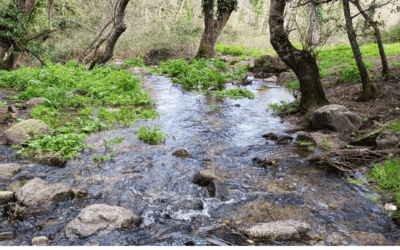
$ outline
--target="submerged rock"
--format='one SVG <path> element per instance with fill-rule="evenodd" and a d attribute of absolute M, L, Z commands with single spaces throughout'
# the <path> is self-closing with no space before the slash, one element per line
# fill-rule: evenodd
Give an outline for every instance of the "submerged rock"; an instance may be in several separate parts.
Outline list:
<path fill-rule="evenodd" d="M 21 171 L 21 166 L 18 164 L 14 163 L 11 163 L 7 164 L 0 164 L 0 178 L 12 179 L 14 175 L 20 171 Z"/>
<path fill-rule="evenodd" d="M 262 137 L 270 140 L 277 140 L 278 138 L 279 137 L 275 134 L 273 133 L 270 133 L 262 135 Z"/>
<path fill-rule="evenodd" d="M 179 149 L 175 151 L 171 154 L 174 156 L 180 158 L 188 157 L 192 157 L 192 156 L 189 152 L 184 149 Z"/>
<path fill-rule="evenodd" d="M 14 195 L 13 192 L 9 191 L 0 191 L 0 205 L 3 205 L 11 201 L 12 201 Z"/>
<path fill-rule="evenodd" d="M 69 197 L 73 196 L 72 190 L 70 186 L 64 183 L 49 184 L 39 178 L 35 178 L 30 181 L 22 187 L 16 189 L 15 194 L 16 199 L 24 205 L 27 206 L 35 206 L 45 204 L 54 203 L 58 203 L 64 200 Z"/>
<path fill-rule="evenodd" d="M 32 119 L 31 119 L 24 121 L 15 125 L 8 129 L 3 133 L 5 133 L 6 143 L 8 144 L 12 144 L 19 145 L 24 142 L 34 137 L 41 136 L 52 131 L 52 130 L 44 121 Z"/>
<path fill-rule="evenodd" d="M 66 162 L 66 160 L 60 152 L 51 151 L 47 151 L 40 149 L 34 149 L 36 150 L 32 150 L 24 152 L 18 157 L 21 159 L 33 160 L 42 164 L 60 167 L 63 167 Z"/>
<path fill-rule="evenodd" d="M 310 229 L 311 231 L 311 226 L 307 222 L 296 220 L 288 219 L 290 220 L 285 220 L 266 223 L 256 224 L 240 224 L 238 227 L 239 231 L 253 238 L 263 239 L 272 241 L 277 240 L 293 240 L 300 239 L 302 235 L 306 234 Z"/>
<path fill-rule="evenodd" d="M 311 129 L 329 129 L 334 130 L 340 132 L 350 131 L 354 131 L 358 129 L 362 126 L 362 118 L 357 114 L 348 110 L 345 106 L 333 104 L 331 105 L 327 105 L 319 108 L 311 113 L 307 118 L 309 124 Z"/>
<path fill-rule="evenodd" d="M 280 145 L 284 145 L 288 144 L 292 142 L 294 138 L 290 136 L 282 136 L 278 138 L 276 142 L 276 143 Z"/>
<path fill-rule="evenodd" d="M 104 204 L 97 204 L 86 207 L 75 219 L 68 223 L 65 229 L 65 236 L 70 239 L 75 237 L 82 238 L 88 237 L 94 234 L 98 234 L 102 235 L 107 234 L 116 229 L 126 228 L 132 225 L 138 226 L 141 222 L 141 218 L 129 210 L 124 208 L 115 206 L 111 206 Z"/>
<path fill-rule="evenodd" d="M 229 195 L 229 192 L 223 180 L 222 180 L 216 175 L 209 170 L 202 170 L 198 172 L 197 172 L 192 181 L 195 184 L 197 184 L 204 187 L 208 187 L 208 192 L 209 190 L 210 197 L 216 197 L 222 199 L 223 199 Z"/>

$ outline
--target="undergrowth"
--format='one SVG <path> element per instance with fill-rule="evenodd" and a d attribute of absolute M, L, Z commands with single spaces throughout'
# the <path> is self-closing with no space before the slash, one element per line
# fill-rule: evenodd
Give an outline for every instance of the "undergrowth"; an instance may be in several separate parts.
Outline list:
<path fill-rule="evenodd" d="M 159 116 L 154 109 L 144 109 L 137 107 L 153 103 L 148 94 L 140 88 L 141 84 L 138 78 L 123 69 L 116 70 L 109 67 L 99 66 L 91 71 L 86 71 L 83 65 L 76 67 L 76 62 L 70 61 L 65 65 L 48 63 L 42 68 L 26 68 L 22 66 L 20 70 L 12 71 L 0 71 L 0 87 L 11 87 L 19 92 L 18 97 L 19 101 L 25 101 L 35 97 L 43 97 L 43 102 L 31 110 L 32 118 L 44 121 L 55 131 L 52 135 L 48 134 L 25 143 L 18 147 L 20 152 L 38 149 L 60 152 L 66 159 L 71 159 L 79 155 L 84 146 L 89 146 L 84 143 L 87 134 L 98 131 L 108 129 L 114 125 L 131 126 L 135 121 L 143 119 L 153 119 Z M 114 106 L 114 109 L 107 109 L 101 106 Z M 132 63 L 140 63 L 140 60 Z"/>
<path fill-rule="evenodd" d="M 149 144 L 154 145 L 158 144 L 159 143 L 166 138 L 167 134 L 160 132 L 161 129 L 160 126 L 156 126 L 153 128 L 150 127 L 152 126 L 144 126 L 146 127 L 142 127 L 134 134 L 138 135 L 138 138 L 143 141 Z"/>
<path fill-rule="evenodd" d="M 280 104 L 274 103 L 275 104 L 271 104 L 267 105 L 270 107 L 267 109 L 271 109 L 277 112 L 277 113 L 282 112 L 288 111 L 291 110 L 298 108 L 298 103 L 286 103 L 285 101 L 281 101 Z"/>
<path fill-rule="evenodd" d="M 400 158 L 394 158 L 393 156 L 389 156 L 389 157 L 384 163 L 373 164 L 373 168 L 367 176 L 367 177 L 378 184 L 378 188 L 396 193 L 396 201 L 400 206 Z"/>

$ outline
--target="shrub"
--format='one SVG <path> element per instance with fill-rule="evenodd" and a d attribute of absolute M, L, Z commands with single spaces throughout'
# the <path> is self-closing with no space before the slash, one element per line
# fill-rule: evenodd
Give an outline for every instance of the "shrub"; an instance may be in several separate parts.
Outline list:
<path fill-rule="evenodd" d="M 160 132 L 161 128 L 160 126 L 156 126 L 153 128 L 150 127 L 152 126 L 149 126 L 145 127 L 141 127 L 139 131 L 135 132 L 139 139 L 149 144 L 154 145 L 158 144 L 159 143 L 166 138 L 167 134 Z"/>

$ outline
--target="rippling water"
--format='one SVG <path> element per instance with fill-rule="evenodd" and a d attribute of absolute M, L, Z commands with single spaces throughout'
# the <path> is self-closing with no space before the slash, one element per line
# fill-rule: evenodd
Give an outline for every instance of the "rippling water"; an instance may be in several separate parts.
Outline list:
<path fill-rule="evenodd" d="M 46 210 L 32 212 L 22 223 L 8 223 L 5 218 L 0 219 L 0 233 L 9 233 L 13 239 L 0 241 L 0 245 L 29 245 L 34 236 L 48 236 L 51 245 L 87 245 L 93 243 L 104 245 L 251 245 L 248 240 L 233 229 L 235 224 L 244 223 L 270 222 L 287 219 L 303 219 L 314 227 L 310 235 L 325 237 L 325 241 L 293 242 L 275 242 L 276 245 L 302 245 L 306 244 L 347 245 L 379 244 L 375 239 L 382 236 L 394 244 L 399 238 L 399 229 L 393 227 L 388 216 L 370 200 L 363 197 L 371 191 L 362 186 L 358 187 L 311 165 L 294 152 L 294 142 L 288 145 L 277 145 L 272 140 L 267 143 L 260 135 L 271 132 L 280 135 L 289 135 L 282 132 L 292 126 L 267 112 L 268 104 L 294 100 L 293 95 L 284 88 L 256 79 L 251 86 L 246 87 L 255 94 L 255 99 L 219 100 L 213 97 L 184 91 L 164 77 L 149 77 L 145 86 L 157 101 L 156 108 L 161 115 L 160 119 L 140 122 L 131 128 L 117 128 L 112 132 L 94 134 L 88 137 L 87 143 L 95 145 L 95 149 L 86 149 L 80 158 L 70 161 L 62 168 L 27 163 L 22 171 L 11 180 L 0 180 L 0 191 L 13 182 L 38 177 L 49 183 L 64 182 L 75 188 L 87 189 L 90 195 L 83 199 L 63 202 Z M 128 208 L 143 218 L 142 226 L 128 230 L 117 230 L 105 236 L 94 236 L 84 239 L 69 240 L 62 234 L 66 224 L 77 216 L 83 208 L 92 204 L 106 204 Z M 211 169 L 224 180 L 229 190 L 229 196 L 223 200 L 210 197 L 206 189 L 191 182 L 197 170 Z M 165 142 L 155 147 L 140 141 L 134 133 L 143 125 L 161 125 L 162 131 L 169 135 Z M 125 136 L 125 141 L 113 148 L 116 153 L 115 162 L 93 164 L 92 156 L 105 153 L 103 139 Z M 278 166 L 273 168 L 257 167 L 251 160 L 256 157 L 278 159 Z M 171 154 L 180 147 L 192 153 L 193 158 L 176 158 Z M 0 144 L 0 151 L 12 162 L 13 149 Z M 218 106 L 216 111 L 209 105 Z M 255 242 L 261 245 L 267 243 Z"/>

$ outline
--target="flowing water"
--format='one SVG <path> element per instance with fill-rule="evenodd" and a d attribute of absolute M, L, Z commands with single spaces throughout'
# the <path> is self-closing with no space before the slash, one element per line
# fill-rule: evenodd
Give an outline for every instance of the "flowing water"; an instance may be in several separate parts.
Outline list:
<path fill-rule="evenodd" d="M 51 245 L 171 245 L 250 245 L 254 243 L 234 230 L 235 224 L 269 222 L 288 219 L 306 220 L 313 228 L 309 234 L 314 240 L 274 242 L 275 245 L 353 245 L 382 244 L 384 240 L 394 245 L 398 240 L 400 233 L 381 208 L 365 197 L 370 191 L 361 185 L 357 186 L 347 183 L 343 178 L 311 165 L 296 152 L 294 142 L 288 145 L 278 145 L 261 137 L 265 133 L 274 133 L 278 135 L 291 135 L 283 133 L 292 126 L 267 112 L 268 104 L 295 100 L 285 88 L 255 79 L 252 85 L 246 87 L 255 94 L 255 99 L 217 99 L 213 97 L 184 91 L 164 77 L 148 77 L 145 87 L 150 90 L 157 103 L 156 107 L 161 116 L 158 120 L 143 121 L 130 128 L 117 128 L 111 132 L 94 134 L 88 137 L 87 143 L 94 145 L 95 149 L 86 149 L 80 158 L 71 161 L 63 168 L 27 163 L 22 171 L 11 180 L 1 180 L 0 191 L 13 182 L 39 177 L 49 183 L 64 182 L 74 187 L 88 190 L 89 194 L 86 198 L 65 201 L 56 206 L 33 212 L 22 222 L 9 222 L 0 216 L 0 233 L 7 236 L 0 245 L 30 245 L 32 237 L 47 236 Z M 68 222 L 75 218 L 85 207 L 92 204 L 105 204 L 128 208 L 143 218 L 142 223 L 139 227 L 126 230 L 116 230 L 105 236 L 95 235 L 85 239 L 67 240 L 63 231 Z M 206 188 L 191 183 L 196 171 L 210 169 L 224 180 L 229 190 L 229 196 L 222 200 L 210 196 Z M 161 125 L 162 131 L 170 136 L 164 142 L 154 147 L 141 141 L 133 134 L 143 125 Z M 116 153 L 115 162 L 93 163 L 92 156 L 105 154 L 103 139 L 125 136 L 124 141 L 113 148 Z M 256 166 L 251 159 L 256 157 L 278 159 L 278 166 L 269 168 Z M 2 162 L 12 162 L 14 149 L 0 144 L 1 154 L 9 157 Z M 171 154 L 181 147 L 191 153 L 193 158 L 177 158 Z M 254 242 L 259 245 L 268 244 L 264 242 Z"/>

